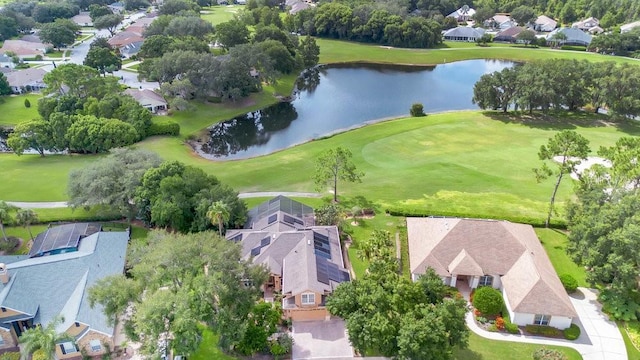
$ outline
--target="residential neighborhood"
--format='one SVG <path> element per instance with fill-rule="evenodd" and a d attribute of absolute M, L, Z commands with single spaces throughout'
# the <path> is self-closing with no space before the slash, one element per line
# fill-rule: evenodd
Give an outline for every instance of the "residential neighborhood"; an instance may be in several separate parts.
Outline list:
<path fill-rule="evenodd" d="M 640 9 L 634 0 L 551 3 L 535 0 L 459 1 L 171 0 L 0 0 L 0 209 L 0 360 L 159 359 L 323 359 L 476 360 L 480 359 L 593 360 L 640 359 L 640 300 L 638 160 L 640 156 Z"/>

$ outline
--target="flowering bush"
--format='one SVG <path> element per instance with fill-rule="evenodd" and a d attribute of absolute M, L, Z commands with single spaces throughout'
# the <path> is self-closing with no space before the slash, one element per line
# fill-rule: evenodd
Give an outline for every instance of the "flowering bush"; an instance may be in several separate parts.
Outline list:
<path fill-rule="evenodd" d="M 495 321 L 495 324 L 498 330 L 503 330 L 505 327 L 505 320 L 501 317 L 497 317 Z"/>

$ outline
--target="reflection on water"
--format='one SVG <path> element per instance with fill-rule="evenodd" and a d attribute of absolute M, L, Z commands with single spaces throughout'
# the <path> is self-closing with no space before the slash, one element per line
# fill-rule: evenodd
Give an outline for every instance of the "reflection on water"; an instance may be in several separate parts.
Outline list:
<path fill-rule="evenodd" d="M 406 115 L 414 102 L 423 103 L 426 112 L 474 109 L 478 108 L 471 101 L 475 82 L 484 74 L 514 66 L 512 62 L 489 60 L 471 60 L 429 67 L 414 67 L 391 65 L 354 64 L 315 68 L 306 71 L 296 84 L 292 103 L 281 103 L 213 126 L 197 150 L 202 156 L 223 159 L 239 159 L 268 154 L 304 142 L 367 123 L 373 120 Z"/>

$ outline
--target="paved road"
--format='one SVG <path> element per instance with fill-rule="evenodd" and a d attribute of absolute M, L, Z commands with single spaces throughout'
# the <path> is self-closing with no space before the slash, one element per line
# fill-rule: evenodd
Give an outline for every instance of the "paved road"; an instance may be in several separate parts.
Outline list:
<path fill-rule="evenodd" d="M 472 312 L 468 312 L 466 318 L 467 326 L 475 333 L 485 338 L 496 340 L 546 345 L 553 345 L 570 347 L 578 351 L 582 356 L 584 360 L 627 360 L 626 348 L 620 332 L 614 322 L 609 320 L 607 316 L 602 313 L 601 306 L 598 302 L 595 290 L 579 287 L 582 297 L 570 297 L 580 319 L 575 321 L 582 329 L 580 337 L 575 341 L 518 335 L 489 332 L 479 328 L 473 318 Z"/>
<path fill-rule="evenodd" d="M 285 196 L 294 197 L 298 197 L 319 198 L 323 195 L 319 193 L 303 192 L 250 192 L 246 193 L 240 193 L 239 198 L 273 197 L 281 195 Z M 8 204 L 22 208 L 30 208 L 34 209 L 45 208 L 63 208 L 68 206 L 66 202 L 29 202 L 7 201 Z"/>

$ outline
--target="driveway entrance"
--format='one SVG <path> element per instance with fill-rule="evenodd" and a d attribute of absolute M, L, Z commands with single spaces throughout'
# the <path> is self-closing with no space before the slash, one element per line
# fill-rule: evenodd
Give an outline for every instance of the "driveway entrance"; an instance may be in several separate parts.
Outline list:
<path fill-rule="evenodd" d="M 344 321 L 340 319 L 332 319 L 323 321 L 302 321 L 294 322 L 292 328 L 292 334 L 294 341 L 292 352 L 292 357 L 294 360 L 305 359 L 331 359 L 335 360 L 350 359 L 354 357 L 353 349 L 349 342 L 346 331 Z"/>

